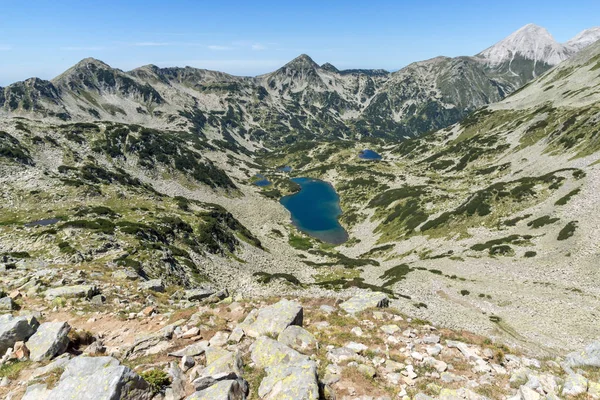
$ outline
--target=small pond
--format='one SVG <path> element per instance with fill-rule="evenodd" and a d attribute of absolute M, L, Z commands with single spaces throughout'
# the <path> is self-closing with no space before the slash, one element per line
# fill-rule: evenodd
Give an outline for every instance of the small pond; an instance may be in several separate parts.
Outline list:
<path fill-rule="evenodd" d="M 366 150 L 362 150 L 359 154 L 359 158 L 365 160 L 379 160 L 383 159 L 381 155 L 374 151 L 369 149 L 364 149 Z"/>
<path fill-rule="evenodd" d="M 55 218 L 52 218 L 48 219 L 44 219 L 27 223 L 24 225 L 27 227 L 42 226 L 46 226 L 58 223 L 60 219 Z"/>
<path fill-rule="evenodd" d="M 257 186 L 262 187 L 263 187 L 271 185 L 271 183 L 265 176 L 261 174 L 258 174 L 254 177 L 258 179 L 253 183 Z"/>

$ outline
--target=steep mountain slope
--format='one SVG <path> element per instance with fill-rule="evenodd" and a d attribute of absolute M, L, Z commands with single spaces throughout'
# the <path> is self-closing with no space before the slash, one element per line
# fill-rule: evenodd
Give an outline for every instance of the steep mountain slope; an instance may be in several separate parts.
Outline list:
<path fill-rule="evenodd" d="M 284 145 L 301 140 L 357 138 L 366 136 L 388 138 L 411 137 L 455 123 L 474 109 L 499 100 L 562 60 L 594 41 L 599 32 L 596 28 L 585 31 L 564 45 L 557 44 L 545 29 L 530 24 L 474 57 L 438 58 L 415 63 L 393 73 L 380 70 L 339 70 L 331 64 L 317 65 L 308 55 L 301 55 L 276 71 L 254 78 L 233 76 L 223 73 L 192 68 L 160 68 L 149 65 L 125 73 L 97 60 L 86 58 L 50 82 L 34 78 L 0 89 L 0 115 L 73 122 L 104 121 L 139 124 L 149 128 L 183 130 L 209 140 L 217 147 L 235 148 L 241 151 Z"/>

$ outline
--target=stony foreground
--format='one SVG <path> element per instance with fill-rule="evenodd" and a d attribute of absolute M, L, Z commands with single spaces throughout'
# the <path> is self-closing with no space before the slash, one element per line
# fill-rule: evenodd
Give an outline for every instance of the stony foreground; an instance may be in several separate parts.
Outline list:
<path fill-rule="evenodd" d="M 117 300 L 110 304 L 98 288 L 77 283 L 36 292 L 22 282 L 12 283 L 11 293 L 2 293 L 2 303 L 10 304 L 6 314 L 0 316 L 1 385 L 0 392 L 6 399 L 40 400 L 45 399 L 167 399 L 171 400 L 314 399 L 461 399 L 514 398 L 532 400 L 543 398 L 600 398 L 600 342 L 565 357 L 541 360 L 525 356 L 484 338 L 467 333 L 434 328 L 425 321 L 411 319 L 389 308 L 387 295 L 366 291 L 344 301 L 309 299 L 269 299 L 254 301 L 207 289 L 201 289 L 168 295 L 160 280 L 130 285 L 130 300 Z"/>

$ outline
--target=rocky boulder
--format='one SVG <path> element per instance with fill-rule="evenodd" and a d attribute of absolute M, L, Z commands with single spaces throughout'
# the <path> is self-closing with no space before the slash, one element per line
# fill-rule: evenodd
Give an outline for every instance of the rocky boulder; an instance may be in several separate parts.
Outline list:
<path fill-rule="evenodd" d="M 204 390 L 194 393 L 185 400 L 245 400 L 246 396 L 245 389 L 237 380 L 224 380 L 217 383 Z"/>
<path fill-rule="evenodd" d="M 295 350 L 305 354 L 311 352 L 315 352 L 318 348 L 318 343 L 315 337 L 309 332 L 303 328 L 298 326 L 292 325 L 287 328 L 279 334 L 278 341 L 290 347 Z"/>
<path fill-rule="evenodd" d="M 255 338 L 264 335 L 271 334 L 278 335 L 290 325 L 302 325 L 303 317 L 303 308 L 299 303 L 283 299 L 277 303 L 261 309 L 255 314 L 250 314 L 247 319 L 243 324 L 243 328 L 246 335 Z"/>
<path fill-rule="evenodd" d="M 210 347 L 206 349 L 206 366 L 203 371 L 202 376 L 210 376 L 225 373 L 233 372 L 238 375 L 241 375 L 243 364 L 241 357 L 238 351 L 232 352 L 223 349 Z"/>
<path fill-rule="evenodd" d="M 216 293 L 216 291 L 212 289 L 204 288 L 196 288 L 198 289 L 194 289 L 186 290 L 184 294 L 184 298 L 189 301 L 200 301 L 209 297 Z"/>
<path fill-rule="evenodd" d="M 8 348 L 12 348 L 16 342 L 25 341 L 31 337 L 36 331 L 39 326 L 38 321 L 33 317 L 24 317 L 26 316 L 14 317 L 9 314 L 0 315 L 0 354 L 5 354 Z"/>
<path fill-rule="evenodd" d="M 261 368 L 265 368 L 283 364 L 287 364 L 296 363 L 308 359 L 307 357 L 279 342 L 267 337 L 262 336 L 255 341 L 250 348 L 251 352 L 251 358 L 257 367 Z"/>
<path fill-rule="evenodd" d="M 600 367 L 600 342 L 597 341 L 589 345 L 584 349 L 580 351 L 573 352 L 567 355 L 565 359 L 565 364 L 570 367 Z"/>
<path fill-rule="evenodd" d="M 56 387 L 50 391 L 46 400 L 84 399 L 89 400 L 117 399 L 122 400 L 148 400 L 154 397 L 147 382 L 129 368 L 121 365 L 118 360 L 111 357 L 87 357 L 81 356 L 73 359 L 67 364 Z"/>
<path fill-rule="evenodd" d="M 17 305 L 13 300 L 12 298 L 7 296 L 7 297 L 0 298 L 0 312 L 9 312 L 17 309 Z"/>
<path fill-rule="evenodd" d="M 266 368 L 267 375 L 262 381 L 259 387 L 258 392 L 260 398 L 268 400 L 283 399 L 306 400 L 319 400 L 319 388 L 317 374 L 317 368 L 314 361 L 305 360 L 294 364 L 284 364 Z"/>
<path fill-rule="evenodd" d="M 68 286 L 53 288 L 46 290 L 44 294 L 47 300 L 52 300 L 59 297 L 64 298 L 82 298 L 91 299 L 94 295 L 98 294 L 98 290 L 96 286 L 90 285 L 76 285 L 72 286 Z"/>
<path fill-rule="evenodd" d="M 34 361 L 40 361 L 50 359 L 63 353 L 67 348 L 69 343 L 68 334 L 71 328 L 67 322 L 48 322 L 40 325 L 37 331 L 27 342 L 27 346 L 30 352 L 30 358 Z"/>
<path fill-rule="evenodd" d="M 389 301 L 388 297 L 384 293 L 374 292 L 370 292 L 357 295 L 340 304 L 340 307 L 345 311 L 350 314 L 355 314 L 366 310 L 370 308 L 381 308 L 389 306 Z"/>
<path fill-rule="evenodd" d="M 165 287 L 162 280 L 160 279 L 153 279 L 140 283 L 139 286 L 141 289 L 146 290 L 157 292 L 161 292 L 161 293 L 165 291 Z"/>

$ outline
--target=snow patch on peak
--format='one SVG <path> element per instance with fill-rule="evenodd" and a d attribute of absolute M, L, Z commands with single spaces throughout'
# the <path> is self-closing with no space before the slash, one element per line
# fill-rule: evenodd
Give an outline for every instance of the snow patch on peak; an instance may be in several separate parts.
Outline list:
<path fill-rule="evenodd" d="M 556 65 L 569 58 L 572 52 L 560 43 L 556 42 L 552 35 L 544 28 L 534 24 L 528 24 L 510 35 L 501 41 L 478 54 L 477 56 L 484 59 L 491 65 L 498 65 L 512 60 L 517 56 L 537 62 L 543 62 L 550 65 Z"/>

